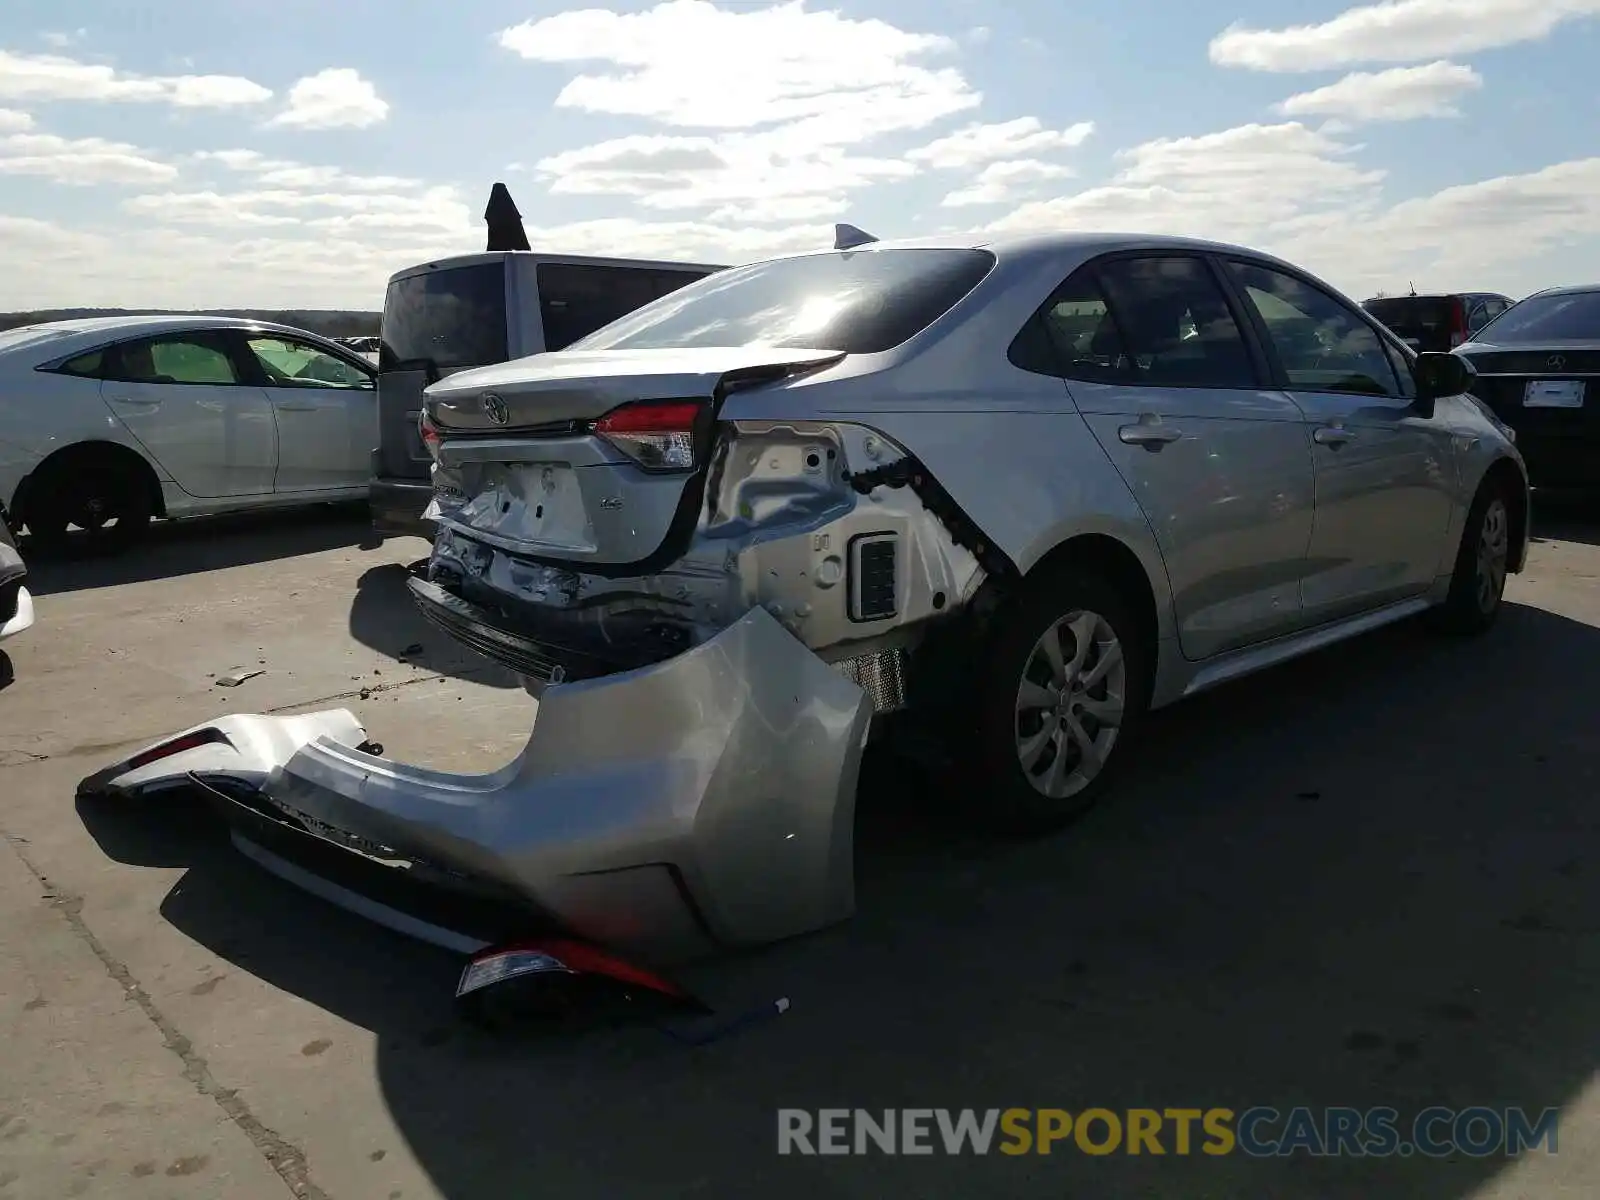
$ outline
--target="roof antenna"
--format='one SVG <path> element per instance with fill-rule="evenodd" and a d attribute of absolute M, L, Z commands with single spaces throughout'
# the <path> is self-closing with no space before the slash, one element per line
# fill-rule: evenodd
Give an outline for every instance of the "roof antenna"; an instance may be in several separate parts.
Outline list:
<path fill-rule="evenodd" d="M 1417 294 L 1415 287 L 1414 281 L 1408 282 L 1409 290 L 1409 295 L 1415 297 Z"/>
<path fill-rule="evenodd" d="M 852 225 L 838 222 L 835 226 L 835 237 L 834 250 L 847 250 L 878 241 L 878 238 Z"/>

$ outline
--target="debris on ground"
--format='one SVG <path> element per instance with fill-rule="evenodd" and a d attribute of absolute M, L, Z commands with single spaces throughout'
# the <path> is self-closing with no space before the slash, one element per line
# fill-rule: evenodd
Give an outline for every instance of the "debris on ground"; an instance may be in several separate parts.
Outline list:
<path fill-rule="evenodd" d="M 228 687 L 236 687 L 248 680 L 265 673 L 260 667 L 239 669 L 217 677 L 215 682 L 217 686 Z"/>

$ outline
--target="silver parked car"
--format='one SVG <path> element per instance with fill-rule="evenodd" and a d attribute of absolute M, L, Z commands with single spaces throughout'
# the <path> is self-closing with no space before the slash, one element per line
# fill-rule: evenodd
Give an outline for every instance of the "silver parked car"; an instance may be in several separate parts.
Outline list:
<path fill-rule="evenodd" d="M 142 533 L 153 516 L 192 516 L 263 507 L 363 498 L 376 422 L 375 367 L 351 350 L 300 329 L 242 319 L 200 316 L 126 316 L 55 322 L 0 331 L 0 501 L 39 544 L 63 544 L 70 529 L 80 530 L 79 547 L 124 548 Z"/>
<path fill-rule="evenodd" d="M 188 771 L 252 793 L 235 815 L 246 838 L 278 838 L 258 859 L 293 879 L 327 868 L 293 860 L 285 822 L 355 852 L 422 863 L 444 887 L 481 886 L 572 932 L 666 956 L 787 937 L 851 912 L 854 790 L 863 744 L 894 715 L 940 733 L 984 817 L 1008 828 L 1047 829 L 1082 813 L 1126 763 L 1143 714 L 1222 682 L 1418 613 L 1462 634 L 1487 629 L 1528 544 L 1528 484 L 1513 440 L 1466 390 L 1472 370 L 1459 356 L 1413 353 L 1351 301 L 1286 262 L 1239 247 L 1163 237 L 1067 234 L 983 241 L 869 242 L 727 270 L 679 289 L 561 351 L 456 374 L 429 387 L 421 434 L 435 461 L 437 539 L 426 578 L 411 583 L 422 610 L 455 636 L 515 669 L 540 698 L 535 728 L 519 759 L 493 775 L 465 778 L 403 766 L 356 748 L 365 734 L 348 712 L 296 718 L 234 717 L 108 768 L 90 786 L 123 794 L 172 783 Z"/>

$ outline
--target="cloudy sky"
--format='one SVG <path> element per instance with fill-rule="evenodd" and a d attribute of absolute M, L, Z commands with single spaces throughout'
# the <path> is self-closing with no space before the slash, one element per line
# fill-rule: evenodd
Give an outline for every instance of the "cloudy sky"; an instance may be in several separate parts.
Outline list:
<path fill-rule="evenodd" d="M 482 203 L 496 178 L 510 184 L 536 249 L 733 262 L 829 243 L 832 221 L 846 219 L 885 237 L 975 229 L 1097 228 L 1187 233 L 1241 242 L 1289 256 L 1347 291 L 1480 288 L 1520 295 L 1549 284 L 1600 281 L 1599 0 L 1224 0 L 1213 6 L 1154 0 L 795 0 L 667 0 L 606 8 L 525 0 L 337 0 L 162 0 L 136 11 L 108 0 L 8 0 L 0 43 L 0 310 L 56 306 L 379 306 L 386 275 L 417 260 L 482 248 Z"/>

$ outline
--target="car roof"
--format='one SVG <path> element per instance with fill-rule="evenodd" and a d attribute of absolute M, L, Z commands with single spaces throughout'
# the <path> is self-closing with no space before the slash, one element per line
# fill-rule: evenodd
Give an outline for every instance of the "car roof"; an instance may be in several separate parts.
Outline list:
<path fill-rule="evenodd" d="M 445 257 L 403 268 L 390 276 L 389 284 L 432 271 L 499 263 L 510 259 L 525 258 L 540 263 L 675 270 L 694 270 L 712 272 L 726 269 L 726 264 L 711 264 L 683 261 L 547 253 L 535 251 L 489 251 Z"/>
<path fill-rule="evenodd" d="M 273 322 L 247 318 L 193 314 L 149 314 L 74 319 L 15 327 L 0 333 L 0 354 L 20 353 L 30 348 L 48 355 L 39 361 L 54 361 L 127 339 L 169 332 L 235 329 L 305 338 L 342 349 L 333 340 L 314 332 Z"/>
<path fill-rule="evenodd" d="M 1437 293 L 1419 293 L 1394 296 L 1381 296 L 1369 297 L 1364 303 L 1418 300 L 1445 300 L 1457 297 L 1478 297 L 1498 299 L 1510 299 L 1505 294 L 1491 291 L 1475 290 Z"/>
<path fill-rule="evenodd" d="M 1591 294 L 1600 292 L 1600 284 L 1591 284 L 1587 285 L 1569 285 L 1553 287 L 1541 290 L 1531 294 L 1537 296 L 1555 296 Z"/>
<path fill-rule="evenodd" d="M 851 252 L 911 249 L 974 249 L 988 251 L 1005 263 L 1073 257 L 1085 259 L 1105 253 L 1127 250 L 1169 250 L 1245 256 L 1300 272 L 1293 264 L 1261 250 L 1247 246 L 1197 238 L 1137 232 L 1084 230 L 1011 233 L 951 233 L 913 238 L 883 239 L 851 248 Z M 831 246 L 770 257 L 768 261 L 839 252 Z"/>

